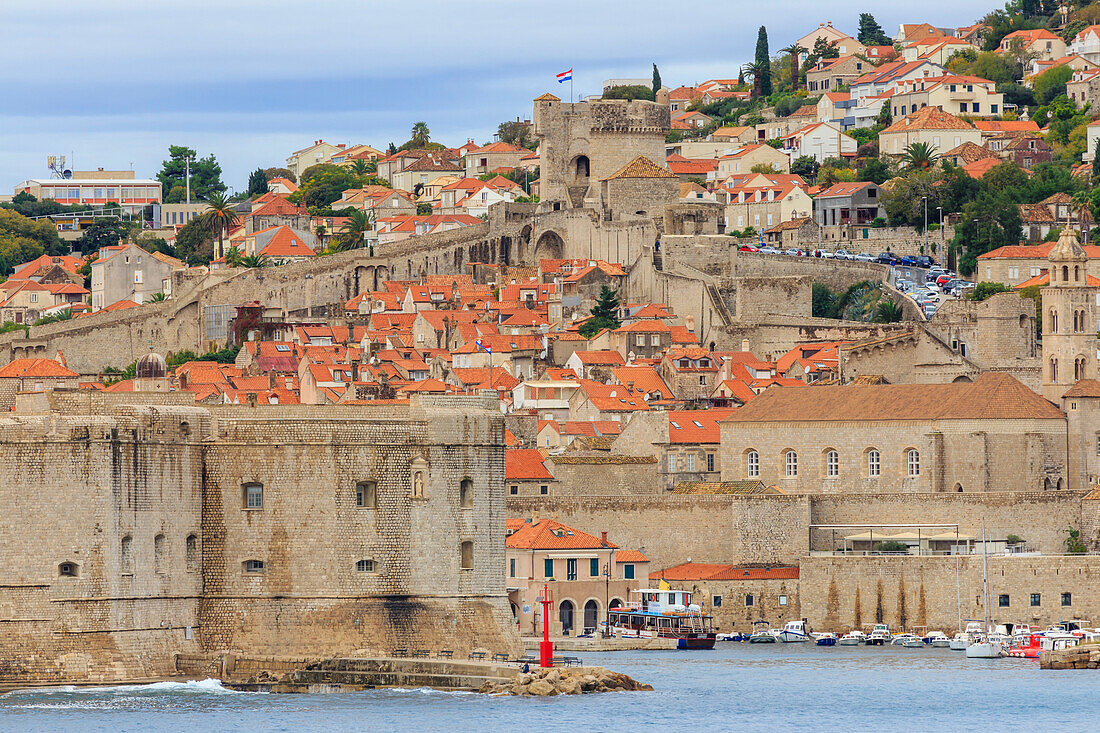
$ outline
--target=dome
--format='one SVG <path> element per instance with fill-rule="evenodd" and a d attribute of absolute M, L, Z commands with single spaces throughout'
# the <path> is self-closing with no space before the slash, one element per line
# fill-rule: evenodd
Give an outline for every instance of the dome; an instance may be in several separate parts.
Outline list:
<path fill-rule="evenodd" d="M 1050 251 L 1048 255 L 1048 260 L 1052 262 L 1069 260 L 1074 261 L 1078 260 L 1087 262 L 1088 256 L 1081 246 L 1075 233 L 1071 227 L 1066 226 L 1062 231 L 1055 245 Z"/>
<path fill-rule="evenodd" d="M 157 353 L 151 351 L 137 360 L 135 367 L 135 377 L 141 379 L 141 378 L 152 379 L 165 378 L 167 375 L 167 365 L 164 357 Z"/>

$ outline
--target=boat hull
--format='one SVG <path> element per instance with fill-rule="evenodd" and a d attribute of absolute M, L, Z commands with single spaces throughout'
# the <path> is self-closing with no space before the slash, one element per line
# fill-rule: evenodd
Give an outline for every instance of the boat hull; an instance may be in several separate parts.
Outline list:
<path fill-rule="evenodd" d="M 949 649 L 957 651 L 962 651 L 966 649 L 968 645 L 966 641 L 952 639 L 949 643 Z"/>
<path fill-rule="evenodd" d="M 837 643 L 842 646 L 859 646 L 861 642 L 857 639 L 840 639 Z"/>
<path fill-rule="evenodd" d="M 865 642 L 866 645 L 871 646 L 885 646 L 885 639 L 877 638 L 873 639 L 869 637 Z"/>
<path fill-rule="evenodd" d="M 780 640 L 785 643 L 801 643 L 810 641 L 810 637 L 806 634 L 798 632 L 784 631 L 778 635 Z"/>
<path fill-rule="evenodd" d="M 967 646 L 965 652 L 967 658 L 990 659 L 1004 656 L 1001 644 L 996 642 L 978 642 Z"/>
<path fill-rule="evenodd" d="M 691 637 L 682 637 L 677 639 L 677 649 L 683 650 L 714 649 L 716 638 L 715 634 L 705 634 Z"/>
<path fill-rule="evenodd" d="M 837 639 L 833 638 L 822 638 L 816 640 L 816 646 L 835 646 L 837 643 Z"/>
<path fill-rule="evenodd" d="M 931 646 L 937 648 L 949 648 L 951 644 L 950 639 L 939 639 L 931 641 Z"/>
<path fill-rule="evenodd" d="M 754 644 L 767 643 L 765 644 L 778 643 L 776 637 L 770 634 L 755 634 L 749 637 L 749 644 Z"/>

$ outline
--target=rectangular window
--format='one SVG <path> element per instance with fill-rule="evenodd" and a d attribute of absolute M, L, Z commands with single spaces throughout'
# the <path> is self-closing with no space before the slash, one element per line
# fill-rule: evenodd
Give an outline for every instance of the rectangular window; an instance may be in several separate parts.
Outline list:
<path fill-rule="evenodd" d="M 249 484 L 245 486 L 245 508 L 250 509 L 260 509 L 263 505 L 263 487 L 259 484 Z"/>
<path fill-rule="evenodd" d="M 712 472 L 716 469 L 714 468 L 715 462 L 715 456 L 713 453 L 709 453 L 706 455 L 707 469 L 708 472 Z"/>
<path fill-rule="evenodd" d="M 249 560 L 245 562 L 245 572 L 254 573 L 262 573 L 265 569 L 265 565 L 263 561 L 259 560 Z"/>
<path fill-rule="evenodd" d="M 590 558 L 589 571 L 590 577 L 599 577 L 599 562 L 597 558 Z"/>
<path fill-rule="evenodd" d="M 1010 596 L 1007 594 L 1000 594 L 998 598 L 998 606 L 1002 608 L 1006 608 L 1010 606 Z"/>
<path fill-rule="evenodd" d="M 689 454 L 685 456 L 685 463 L 686 465 L 685 470 L 688 472 L 695 472 L 695 460 L 696 456 L 693 454 Z"/>
<path fill-rule="evenodd" d="M 645 346 L 645 334 L 638 334 L 636 337 L 636 346 Z"/>
<path fill-rule="evenodd" d="M 577 565 L 577 561 L 574 557 L 567 559 L 567 580 L 572 581 L 577 580 L 578 574 Z"/>
<path fill-rule="evenodd" d="M 746 594 L 744 600 L 744 604 L 746 607 L 750 607 L 754 606 L 754 596 L 750 594 Z"/>
<path fill-rule="evenodd" d="M 548 486 L 546 485 L 540 485 L 540 495 L 547 495 L 548 493 Z"/>
<path fill-rule="evenodd" d="M 1061 606 L 1067 607 L 1072 605 L 1072 595 L 1068 592 L 1062 593 L 1060 598 Z"/>
<path fill-rule="evenodd" d="M 512 495 L 518 495 L 518 486 L 514 485 L 511 485 L 509 491 L 511 496 Z"/>
<path fill-rule="evenodd" d="M 782 606 L 786 606 L 788 603 L 788 599 L 786 595 L 780 595 L 779 598 L 779 605 Z"/>
<path fill-rule="evenodd" d="M 655 334 L 650 336 L 650 346 L 660 346 L 660 336 Z"/>
<path fill-rule="evenodd" d="M 554 577 L 554 563 L 553 559 L 548 558 L 544 560 L 544 578 L 550 578 Z"/>
<path fill-rule="evenodd" d="M 1041 606 L 1041 594 L 1037 593 L 1032 593 L 1030 596 L 1030 606 L 1035 607 Z"/>
<path fill-rule="evenodd" d="M 631 580 L 635 579 L 635 568 L 634 564 L 623 564 L 623 578 L 627 580 Z"/>
<path fill-rule="evenodd" d="M 513 578 L 516 577 L 516 560 L 513 558 L 509 560 L 509 576 Z"/>
<path fill-rule="evenodd" d="M 673 453 L 668 455 L 667 470 L 670 473 L 674 473 L 676 470 L 676 457 Z"/>
<path fill-rule="evenodd" d="M 718 595 L 714 595 L 712 598 L 712 606 L 718 608 L 716 607 L 721 607 L 722 603 L 722 596 Z"/>

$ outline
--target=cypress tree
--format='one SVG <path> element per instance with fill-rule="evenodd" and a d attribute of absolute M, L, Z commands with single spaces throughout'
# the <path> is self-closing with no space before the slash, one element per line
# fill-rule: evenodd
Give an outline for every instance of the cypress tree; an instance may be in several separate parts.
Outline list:
<path fill-rule="evenodd" d="M 767 69 L 768 71 L 762 75 L 762 79 L 760 87 L 762 96 L 767 97 L 772 94 L 772 83 L 770 71 L 770 57 L 766 27 L 762 25 L 759 30 L 756 47 L 755 62 L 757 69 Z"/>
<path fill-rule="evenodd" d="M 654 62 L 653 66 L 652 85 L 653 99 L 656 100 L 657 95 L 662 85 L 661 78 L 658 68 Z"/>

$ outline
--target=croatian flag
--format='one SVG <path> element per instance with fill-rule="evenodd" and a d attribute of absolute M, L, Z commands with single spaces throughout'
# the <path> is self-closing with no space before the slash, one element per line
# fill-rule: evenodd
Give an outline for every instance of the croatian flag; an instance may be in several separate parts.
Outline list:
<path fill-rule="evenodd" d="M 561 83 L 572 80 L 572 76 L 573 70 L 571 69 L 567 71 L 557 74 L 556 77 L 558 82 Z"/>
<path fill-rule="evenodd" d="M 485 346 L 479 338 L 475 343 L 477 347 L 487 353 L 491 354 L 491 347 Z"/>

